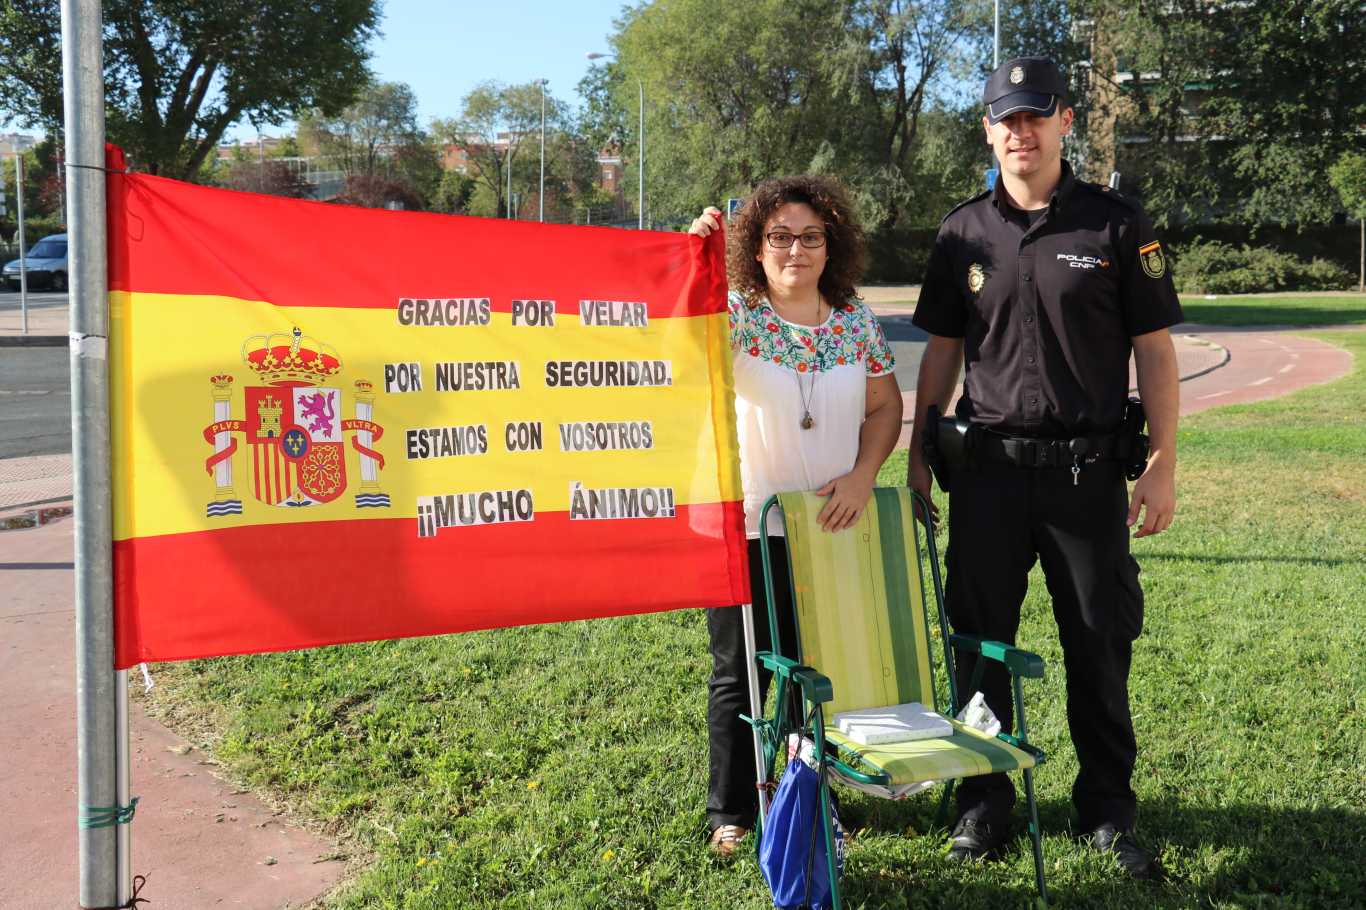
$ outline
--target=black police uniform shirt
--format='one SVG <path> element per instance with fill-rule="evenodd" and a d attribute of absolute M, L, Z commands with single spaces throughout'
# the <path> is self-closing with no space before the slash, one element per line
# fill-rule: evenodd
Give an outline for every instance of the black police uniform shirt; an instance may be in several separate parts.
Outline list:
<path fill-rule="evenodd" d="M 1184 318 L 1162 249 L 1150 222 L 1137 205 L 1105 187 L 1077 180 L 1065 161 L 1061 178 L 1045 210 L 1031 214 L 1012 207 L 1001 183 L 952 210 L 941 223 L 913 319 L 914 324 L 933 335 L 964 339 L 965 379 L 957 415 L 1007 434 L 1048 438 L 1112 432 L 1121 424 L 1129 386 L 1131 338 L 1174 325 Z"/>

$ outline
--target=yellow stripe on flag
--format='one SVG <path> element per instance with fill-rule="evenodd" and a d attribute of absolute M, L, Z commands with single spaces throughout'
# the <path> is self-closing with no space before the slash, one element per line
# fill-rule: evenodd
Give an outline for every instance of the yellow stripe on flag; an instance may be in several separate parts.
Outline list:
<path fill-rule="evenodd" d="M 672 487 L 679 505 L 739 500 L 741 493 L 733 452 L 721 450 L 734 424 L 725 315 L 651 320 L 645 328 L 583 326 L 577 312 L 557 314 L 555 328 L 513 326 L 509 313 L 492 312 L 488 326 L 420 327 L 399 325 L 395 308 L 286 307 L 225 297 L 111 292 L 114 333 L 112 392 L 116 539 L 265 524 L 415 517 L 417 497 L 531 487 L 537 512 L 568 510 L 571 481 L 589 487 Z M 247 339 L 272 333 L 288 336 L 295 327 L 337 353 L 343 368 L 315 385 L 340 389 L 342 417 L 352 419 L 355 380 L 373 383 L 373 422 L 384 429 L 374 448 L 386 460 L 380 475 L 392 509 L 356 509 L 350 496 L 359 482 L 359 456 L 346 433 L 347 496 L 296 510 L 256 502 L 252 492 L 253 453 L 244 432 L 233 432 L 238 447 L 231 457 L 234 494 L 246 505 L 241 515 L 223 515 L 206 524 L 204 503 L 213 497 L 216 483 L 204 465 L 215 449 L 203 435 L 217 420 L 211 377 L 231 375 L 230 418 L 246 421 L 244 389 L 267 384 L 242 359 Z M 545 371 L 548 360 L 670 360 L 672 384 L 666 387 L 547 388 Z M 650 421 L 654 445 L 625 459 L 613 451 L 562 452 L 560 424 Z M 435 366 L 439 362 L 496 360 L 517 362 L 519 390 L 437 392 Z M 487 452 L 419 461 L 407 458 L 406 437 L 409 429 L 485 426 Z M 385 364 L 421 363 L 423 391 L 385 392 Z M 515 422 L 540 422 L 543 450 L 508 452 L 504 428 Z"/>

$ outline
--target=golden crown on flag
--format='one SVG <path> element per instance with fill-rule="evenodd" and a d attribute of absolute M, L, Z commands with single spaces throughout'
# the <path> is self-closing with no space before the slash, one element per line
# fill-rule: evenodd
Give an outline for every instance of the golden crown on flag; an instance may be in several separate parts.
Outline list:
<path fill-rule="evenodd" d="M 279 333 L 252 336 L 243 343 L 242 356 L 244 363 L 268 385 L 281 385 L 298 383 L 315 384 L 341 371 L 341 360 L 335 349 L 303 334 L 296 326 L 290 335 Z"/>

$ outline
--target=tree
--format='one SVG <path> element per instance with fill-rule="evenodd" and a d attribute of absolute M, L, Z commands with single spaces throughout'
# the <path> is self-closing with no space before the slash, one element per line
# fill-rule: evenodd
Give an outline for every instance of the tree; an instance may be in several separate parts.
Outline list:
<path fill-rule="evenodd" d="M 1343 154 L 1329 171 L 1330 182 L 1337 192 L 1347 211 L 1358 219 L 1361 238 L 1359 268 L 1359 291 L 1366 291 L 1366 155 L 1359 152 L 1351 152 Z"/>
<path fill-rule="evenodd" d="M 60 231 L 65 220 L 62 173 L 54 139 L 50 135 L 22 154 L 24 162 L 24 207 L 28 238 L 31 244 L 43 234 Z M 8 213 L 0 217 L 0 236 L 7 238 L 15 237 L 17 230 L 17 210 L 16 173 L 13 159 L 0 160 L 0 186 L 8 201 Z"/>
<path fill-rule="evenodd" d="M 464 214 L 469 213 L 470 200 L 475 188 L 476 180 L 472 177 L 454 170 L 450 170 L 443 173 L 437 189 L 432 198 L 432 211 L 454 214 Z"/>
<path fill-rule="evenodd" d="M 260 125 L 279 125 L 312 108 L 334 113 L 353 100 L 356 86 L 364 83 L 367 41 L 376 33 L 379 12 L 377 0 L 220 0 L 211 4 L 191 0 L 108 0 L 103 4 L 107 131 L 110 141 L 123 146 L 133 162 L 150 173 L 189 179 L 198 175 L 228 127 L 244 120 Z M 54 133 L 62 124 L 59 3 L 55 0 L 9 0 L 0 10 L 0 109 L 25 126 L 41 126 Z"/>
<path fill-rule="evenodd" d="M 303 145 L 317 149 L 318 154 L 346 173 L 372 175 L 390 170 L 394 150 L 419 141 L 420 132 L 417 122 L 417 100 L 410 87 L 403 83 L 384 82 L 365 85 L 354 102 L 330 116 L 320 111 L 311 111 L 299 120 L 298 131 Z"/>
<path fill-rule="evenodd" d="M 260 162 L 248 160 L 232 162 L 222 180 L 223 186 L 232 189 L 295 198 L 307 198 L 311 196 L 313 187 L 296 170 L 284 162 L 271 159 Z"/>
<path fill-rule="evenodd" d="M 862 150 L 869 158 L 865 174 L 847 176 L 866 200 L 863 213 L 868 228 L 895 227 L 904 212 L 924 209 L 917 190 L 921 183 L 916 168 L 922 118 L 934 92 L 952 82 L 952 76 L 964 73 L 972 59 L 981 59 L 988 11 L 984 3 L 959 0 L 858 0 L 848 6 L 843 58 L 834 58 L 831 79 L 853 107 L 846 125 L 846 142 L 853 129 L 863 129 Z M 939 222 L 935 213 L 930 224 Z"/>
<path fill-rule="evenodd" d="M 24 198 L 26 219 L 52 220 L 59 222 L 64 221 L 64 188 L 61 168 L 55 140 L 49 135 L 22 153 L 24 164 Z M 0 160 L 0 186 L 7 196 L 9 209 L 8 220 L 13 222 L 17 214 L 16 207 L 15 166 L 12 158 Z"/>
<path fill-rule="evenodd" d="M 478 84 L 463 100 L 461 113 L 457 117 L 432 121 L 432 132 L 439 140 L 462 150 L 475 170 L 475 177 L 486 192 L 475 196 L 491 197 L 494 211 L 487 214 L 504 215 L 508 213 L 507 168 L 521 165 L 523 177 L 539 171 L 535 161 L 528 165 L 523 149 L 535 145 L 538 155 L 542 104 L 542 87 L 535 82 L 511 86 L 489 81 Z M 544 100 L 547 133 L 559 131 L 567 116 L 564 104 L 547 95 Z"/>
<path fill-rule="evenodd" d="M 1359 0 L 1247 0 L 1237 3 L 1211 3 L 1206 0 L 1171 0 L 1162 4 L 1135 4 L 1121 0 L 1088 0 L 1085 6 L 1116 55 L 1114 72 L 1095 74 L 1113 80 L 1117 71 L 1137 76 L 1116 86 L 1126 99 L 1129 111 L 1120 118 L 1119 132 L 1135 140 L 1147 207 L 1159 223 L 1174 219 L 1293 224 L 1323 223 L 1331 218 L 1337 201 L 1323 175 L 1342 152 L 1363 146 L 1358 126 L 1366 120 L 1366 23 Z"/>
<path fill-rule="evenodd" d="M 355 173 L 346 177 L 342 192 L 332 201 L 338 204 L 375 208 L 390 208 L 412 210 L 423 210 L 426 201 L 416 195 L 406 183 L 376 174 Z"/>
<path fill-rule="evenodd" d="M 407 209 L 413 197 L 422 201 L 418 208 L 426 208 L 440 185 L 442 173 L 438 154 L 428 137 L 418 126 L 416 97 L 408 85 L 394 82 L 372 82 L 365 85 L 354 102 L 332 116 L 315 110 L 300 119 L 297 140 L 348 177 L 382 177 L 386 181 L 403 185 Z M 353 196 L 369 198 L 374 192 L 367 191 Z"/>
<path fill-rule="evenodd" d="M 839 144 L 832 88 L 822 69 L 822 59 L 839 50 L 846 4 L 812 0 L 759 0 L 744 4 L 719 4 L 706 0 L 651 3 L 625 12 L 612 39 L 618 59 L 604 67 L 606 78 L 598 80 L 597 99 L 588 107 L 606 112 L 610 130 L 624 124 L 629 184 L 638 172 L 637 81 L 643 82 L 646 112 L 646 191 L 650 209 L 672 215 L 693 211 L 731 195 L 743 195 L 765 176 L 804 170 L 826 140 Z"/>
<path fill-rule="evenodd" d="M 759 180 L 779 174 L 812 171 L 836 175 L 852 187 L 866 226 L 875 232 L 890 231 L 911 221 L 937 223 L 940 215 L 924 205 L 919 154 L 925 112 L 943 108 L 980 54 L 992 7 L 987 0 L 761 0 L 744 4 L 717 4 L 708 0 L 672 0 L 643 5 L 624 14 L 612 39 L 618 59 L 594 70 L 580 85 L 591 135 L 623 141 L 629 171 L 635 170 L 637 79 L 644 83 L 647 121 L 647 195 L 651 209 L 674 216 L 750 191 Z M 986 161 L 979 142 L 959 148 L 963 162 Z"/>

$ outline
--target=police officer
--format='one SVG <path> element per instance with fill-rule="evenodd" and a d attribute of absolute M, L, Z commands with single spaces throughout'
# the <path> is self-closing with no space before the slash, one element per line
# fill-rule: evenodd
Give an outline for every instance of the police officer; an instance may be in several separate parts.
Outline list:
<path fill-rule="evenodd" d="M 1130 781 L 1137 752 L 1127 692 L 1132 642 L 1141 630 L 1143 597 L 1128 539 L 1161 533 L 1172 521 L 1178 401 L 1176 359 L 1168 328 L 1183 319 L 1161 246 L 1141 209 L 1108 188 L 1078 180 L 1060 154 L 1074 119 L 1062 77 L 1053 61 L 1033 57 L 1008 60 L 989 77 L 984 94 L 986 138 L 1001 166 L 994 188 L 958 206 L 942 221 L 913 321 L 931 335 L 919 369 L 908 485 L 928 498 L 931 478 L 921 446 L 930 405 L 946 410 L 964 366 L 964 390 L 956 414 L 974 425 L 971 462 L 951 478 L 946 602 L 955 631 L 1014 644 L 1029 570 L 1041 561 L 1065 658 L 1068 722 L 1080 765 L 1072 796 L 1086 840 L 1140 879 L 1158 875 L 1157 863 L 1133 840 L 1136 800 Z M 950 857 L 961 860 L 990 856 L 1004 843 L 1015 792 L 1005 773 L 965 779 L 960 787 Z M 1131 350 L 1151 438 L 1151 452 L 1130 493 L 1126 487 L 1121 449 Z M 987 661 L 981 689 L 1007 732 L 1013 719 L 1009 676 L 997 662 Z M 964 655 L 958 664 L 960 688 L 969 685 L 976 658 Z"/>

